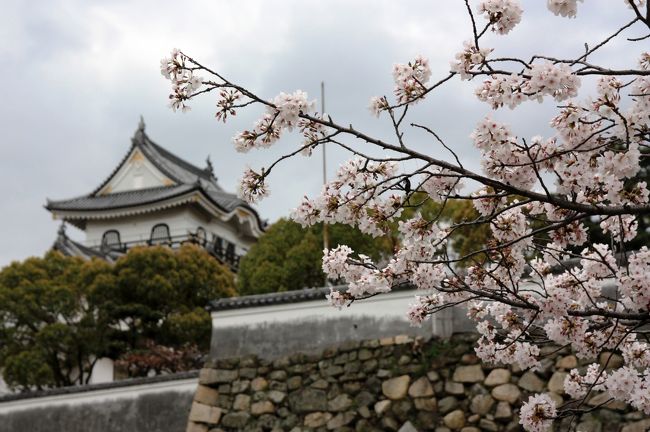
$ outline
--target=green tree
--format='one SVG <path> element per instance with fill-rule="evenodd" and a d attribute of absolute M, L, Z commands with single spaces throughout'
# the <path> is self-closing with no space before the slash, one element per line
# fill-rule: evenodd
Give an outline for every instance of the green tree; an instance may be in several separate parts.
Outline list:
<path fill-rule="evenodd" d="M 113 338 L 123 352 L 141 349 L 150 341 L 166 346 L 177 347 L 193 343 L 202 349 L 207 349 L 210 341 L 211 319 L 205 307 L 210 300 L 236 295 L 234 276 L 227 268 L 219 263 L 202 248 L 188 244 L 176 250 L 163 246 L 133 248 L 113 265 L 114 283 L 98 295 L 103 308 L 114 330 Z"/>
<path fill-rule="evenodd" d="M 78 258 L 65 257 L 57 252 L 50 252 L 42 258 L 30 258 L 22 262 L 14 262 L 0 271 L 0 366 L 5 381 L 10 387 L 21 390 L 87 383 L 97 359 L 106 355 L 110 350 L 109 329 L 104 315 L 97 304 L 92 301 L 94 292 L 102 290 L 113 282 L 109 264 L 99 260 L 85 261 Z"/>
<path fill-rule="evenodd" d="M 323 242 L 322 224 L 303 229 L 299 224 L 283 218 L 273 224 L 241 260 L 237 280 L 240 293 L 244 295 L 292 290 L 323 285 L 325 277 L 321 269 Z M 392 251 L 393 243 L 392 238 L 374 238 L 346 225 L 335 224 L 328 226 L 330 242 L 330 247 L 335 247 L 340 244 L 348 245 L 356 251 L 370 256 L 374 259 L 378 259 Z"/>
<path fill-rule="evenodd" d="M 186 365 L 196 352 L 208 350 L 210 340 L 211 318 L 205 307 L 211 299 L 236 295 L 233 273 L 196 245 L 184 245 L 176 251 L 163 246 L 134 248 L 112 265 L 100 260 L 85 261 L 79 258 L 66 257 L 57 252 L 51 252 L 42 257 L 13 263 L 0 271 L 0 369 L 8 385 L 19 390 L 37 389 L 87 383 L 97 359 L 104 357 L 115 359 L 156 359 L 163 362 L 165 371 Z M 128 370 L 143 371 L 144 363 L 137 366 Z"/>

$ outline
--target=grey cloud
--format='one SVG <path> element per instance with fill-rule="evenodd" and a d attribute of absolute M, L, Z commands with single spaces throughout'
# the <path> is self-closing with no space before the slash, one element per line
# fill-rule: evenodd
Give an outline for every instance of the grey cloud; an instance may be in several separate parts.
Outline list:
<path fill-rule="evenodd" d="M 192 103 L 193 109 L 189 114 L 175 114 L 166 108 L 168 84 L 158 73 L 158 61 L 174 47 L 180 47 L 269 98 L 280 92 L 301 88 L 317 99 L 321 79 L 327 82 L 327 111 L 335 118 L 391 140 L 391 127 L 383 120 L 371 117 L 366 108 L 370 96 L 391 93 L 391 64 L 407 61 L 419 52 L 431 59 L 435 77 L 444 75 L 455 52 L 470 35 L 462 2 L 327 1 L 235 2 L 205 0 L 186 4 L 159 1 L 119 2 L 68 0 L 32 2 L 7 1 L 0 19 L 0 51 L 7 61 L 0 73 L 2 80 L 0 159 L 2 166 L 1 196 L 0 265 L 32 255 L 41 255 L 54 241 L 57 225 L 42 207 L 46 198 L 62 198 L 87 193 L 105 178 L 126 151 L 140 114 L 144 115 L 152 139 L 198 165 L 210 154 L 223 187 L 233 191 L 246 164 L 257 168 L 296 145 L 299 138 L 291 135 L 274 149 L 243 155 L 235 152 L 229 140 L 239 130 L 250 126 L 260 112 L 243 112 L 225 126 L 214 121 L 214 100 L 208 96 Z M 523 23 L 507 39 L 490 35 L 486 43 L 501 52 L 525 55 L 547 49 L 559 56 L 582 50 L 583 41 L 594 41 L 608 32 L 629 11 L 611 0 L 594 0 L 582 5 L 577 21 L 554 18 L 540 1 L 528 1 Z M 432 125 L 462 156 L 469 167 L 480 166 L 468 136 L 475 123 L 490 110 L 471 96 L 475 84 L 455 80 L 413 110 L 412 120 Z M 320 188 L 320 154 L 313 158 L 296 158 L 270 179 L 272 195 L 258 206 L 261 214 L 272 220 L 287 214 L 304 193 L 315 194 Z M 551 133 L 546 125 L 554 106 L 530 104 L 515 112 L 496 112 L 495 117 L 511 122 L 522 136 Z M 408 130 L 407 136 L 414 147 L 443 154 L 423 133 Z M 600 59 L 629 63 L 637 54 L 611 49 L 600 55 Z M 328 155 L 329 177 L 346 156 L 330 147 Z"/>

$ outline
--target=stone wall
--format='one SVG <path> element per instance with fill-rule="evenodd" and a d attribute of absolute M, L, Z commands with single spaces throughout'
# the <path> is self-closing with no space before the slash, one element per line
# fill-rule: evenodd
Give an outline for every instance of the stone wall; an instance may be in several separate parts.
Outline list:
<path fill-rule="evenodd" d="M 489 367 L 480 365 L 472 350 L 474 335 L 456 335 L 447 341 L 414 339 L 405 336 L 346 343 L 318 354 L 295 354 L 270 361 L 251 356 L 234 359 L 219 359 L 211 361 L 201 372 L 189 419 L 187 432 L 260 431 L 398 431 L 402 432 L 425 431 L 449 432 L 520 431 L 517 414 L 521 401 L 538 392 L 549 392 L 560 404 L 563 400 L 562 383 L 567 370 L 576 366 L 577 358 L 565 352 L 550 354 L 543 362 L 539 372 L 524 372 L 514 367 Z M 577 430 L 587 432 L 645 432 L 650 426 L 650 420 L 618 403 L 611 403 L 576 420 Z M 607 395 L 596 394 L 588 400 L 588 405 L 595 406 L 608 401 Z M 571 430 L 568 419 L 555 430 Z"/>

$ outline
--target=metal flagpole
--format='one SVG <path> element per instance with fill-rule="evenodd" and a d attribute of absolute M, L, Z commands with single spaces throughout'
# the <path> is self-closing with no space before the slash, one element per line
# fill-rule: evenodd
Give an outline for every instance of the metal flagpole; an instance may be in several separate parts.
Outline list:
<path fill-rule="evenodd" d="M 322 158 L 323 180 L 323 185 L 327 184 L 326 157 L 326 145 L 324 142 L 322 145 Z M 329 249 L 329 238 L 328 225 L 323 221 L 323 245 L 324 249 Z M 323 116 L 325 112 L 325 90 L 324 92 L 325 85 L 323 80 L 321 83 L 321 116 Z M 328 285 L 327 275 L 325 277 L 325 285 Z"/>

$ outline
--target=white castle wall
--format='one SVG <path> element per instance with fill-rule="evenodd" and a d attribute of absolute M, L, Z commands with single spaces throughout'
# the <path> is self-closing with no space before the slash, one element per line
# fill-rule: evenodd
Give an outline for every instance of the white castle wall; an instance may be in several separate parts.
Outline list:
<path fill-rule="evenodd" d="M 119 218 L 89 220 L 86 227 L 86 246 L 93 247 L 101 246 L 102 237 L 105 232 L 113 229 L 119 231 L 121 242 L 145 242 L 149 240 L 152 228 L 157 224 L 164 223 L 169 226 L 171 236 L 181 236 L 196 232 L 198 227 L 203 227 L 208 234 L 208 239 L 213 234 L 237 245 L 237 254 L 243 254 L 252 245 L 253 241 L 247 241 L 239 235 L 235 226 L 235 220 L 228 223 L 209 218 L 200 212 L 190 207 L 186 206 L 156 212 Z"/>

